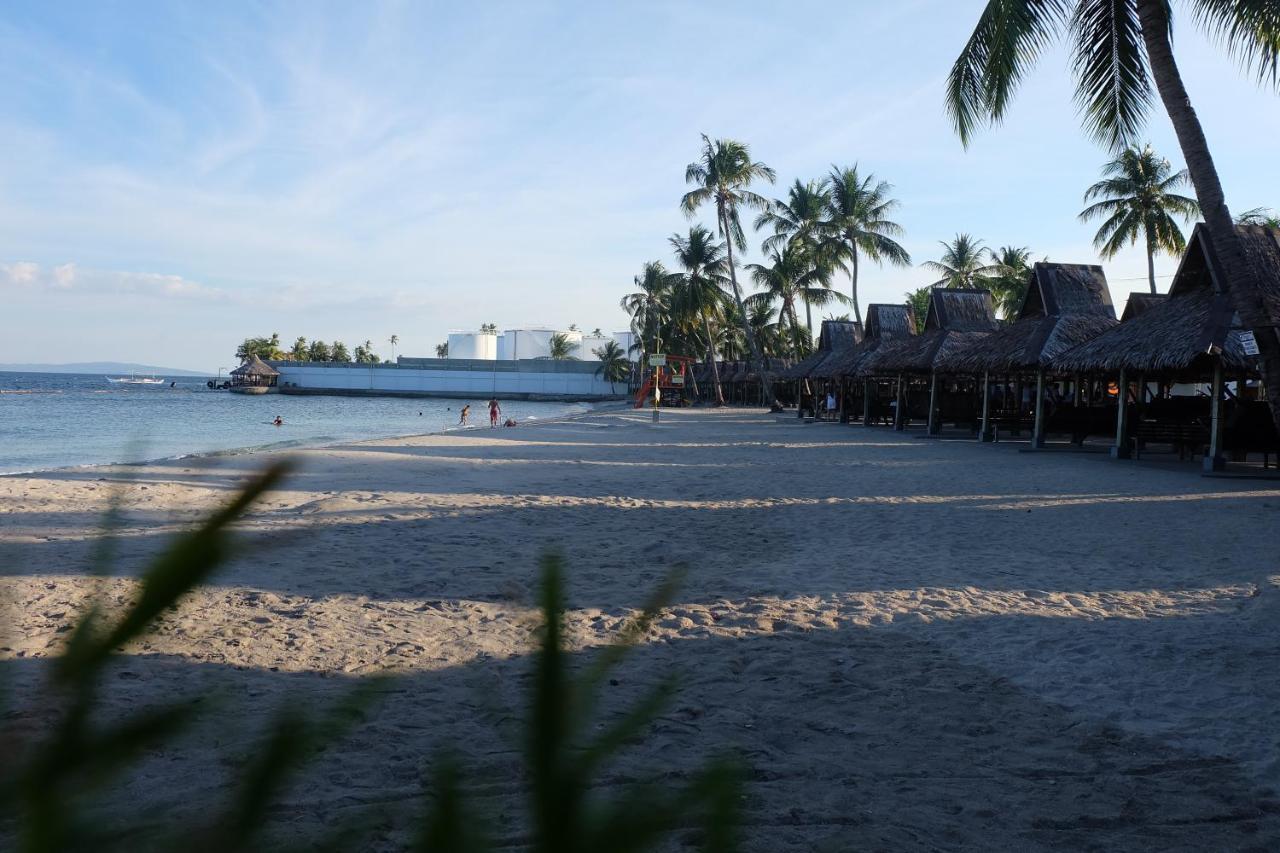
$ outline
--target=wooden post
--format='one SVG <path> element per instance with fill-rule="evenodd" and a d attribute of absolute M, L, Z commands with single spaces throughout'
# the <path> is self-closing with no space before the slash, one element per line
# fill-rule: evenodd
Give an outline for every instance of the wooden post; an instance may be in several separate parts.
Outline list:
<path fill-rule="evenodd" d="M 1127 372 L 1122 368 L 1119 375 L 1118 384 L 1118 409 L 1115 442 L 1111 450 L 1110 454 L 1113 459 L 1127 459 L 1131 457 L 1131 451 L 1126 435 L 1128 426 L 1127 419 Z"/>
<path fill-rule="evenodd" d="M 939 392 L 940 384 L 938 375 L 935 370 L 931 375 L 930 383 L 929 408 L 927 422 L 927 434 L 932 435 L 940 435 L 940 407 Z"/>
<path fill-rule="evenodd" d="M 982 386 L 982 401 L 981 430 L 979 438 L 980 442 L 990 442 L 992 439 L 990 428 L 990 378 L 989 371 L 984 371 Z"/>
<path fill-rule="evenodd" d="M 1034 424 L 1031 445 L 1031 449 L 1041 449 L 1045 447 L 1044 428 L 1044 385 L 1045 373 L 1043 368 L 1038 368 L 1036 378 L 1036 396 L 1034 412 Z"/>
<path fill-rule="evenodd" d="M 873 380 L 867 377 L 864 382 L 863 420 L 864 426 L 872 426 L 872 396 Z"/>
<path fill-rule="evenodd" d="M 896 399 L 896 403 L 894 417 L 894 429 L 898 431 L 903 431 L 906 427 L 906 408 L 907 392 L 904 380 L 904 375 L 900 373 L 897 378 Z"/>
<path fill-rule="evenodd" d="M 1224 372 L 1220 355 L 1215 361 L 1212 385 L 1210 438 L 1208 451 L 1203 461 L 1203 467 L 1205 472 L 1220 471 L 1225 467 L 1225 460 L 1222 454 L 1222 433 L 1221 414 L 1224 379 Z"/>

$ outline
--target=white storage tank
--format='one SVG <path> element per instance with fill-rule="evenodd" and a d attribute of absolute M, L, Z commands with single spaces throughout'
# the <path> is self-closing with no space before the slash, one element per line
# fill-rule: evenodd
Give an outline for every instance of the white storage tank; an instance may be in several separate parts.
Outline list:
<path fill-rule="evenodd" d="M 497 337 L 496 350 L 497 356 L 497 360 L 506 360 L 510 357 L 507 353 L 507 342 L 505 334 L 500 334 L 495 337 Z"/>
<path fill-rule="evenodd" d="M 449 359 L 456 359 L 495 360 L 497 356 L 497 334 L 490 332 L 452 332 L 448 334 Z"/>
<path fill-rule="evenodd" d="M 550 341 L 556 330 L 545 328 L 505 329 L 506 349 L 506 358 L 518 360 L 523 359 L 550 358 Z"/>
<path fill-rule="evenodd" d="M 631 348 L 636 344 L 637 340 L 635 332 L 629 331 L 622 331 L 614 332 L 612 337 L 619 345 L 627 355 L 628 359 L 634 362 L 640 358 L 640 354 L 638 349 L 634 350 Z"/>
<path fill-rule="evenodd" d="M 599 357 L 595 354 L 596 350 L 602 350 L 609 343 L 613 341 L 611 337 L 588 335 L 584 335 L 579 343 L 578 348 L 574 353 L 575 357 L 585 361 L 597 361 Z"/>

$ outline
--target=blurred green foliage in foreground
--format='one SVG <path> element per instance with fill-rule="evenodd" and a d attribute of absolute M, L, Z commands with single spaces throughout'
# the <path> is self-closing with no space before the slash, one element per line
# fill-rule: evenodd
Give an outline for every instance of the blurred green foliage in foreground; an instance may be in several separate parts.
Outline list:
<path fill-rule="evenodd" d="M 122 783 L 145 755 L 173 743 L 193 724 L 204 697 L 140 711 L 103 723 L 99 694 L 107 665 L 125 648 L 149 634 L 158 618 L 224 564 L 231 550 L 229 526 L 289 473 L 283 462 L 258 475 L 233 501 L 176 541 L 142 573 L 137 594 L 121 616 L 109 619 L 95 601 L 74 625 L 62 655 L 51 662 L 49 684 L 38 700 L 49 724 L 38 736 L 0 731 L 5 760 L 0 766 L 0 846 L 30 853 L 145 850 L 236 851 L 283 848 L 279 838 L 271 839 L 270 804 L 297 777 L 303 764 L 362 721 L 386 679 L 365 679 L 324 713 L 308 713 L 289 705 L 277 711 L 254 755 L 243 766 L 226 802 L 194 804 L 199 826 L 177 825 L 139 803 L 137 825 L 103 824 L 88 817 L 93 794 Z M 729 761 L 713 762 L 684 786 L 636 784 L 607 797 L 592 792 L 592 783 L 609 760 L 644 731 L 671 696 L 675 685 L 668 680 L 609 725 L 600 724 L 593 713 L 607 676 L 669 598 L 672 584 L 666 585 L 616 639 L 575 674 L 563 642 L 563 568 L 558 556 L 541 559 L 540 626 L 533 662 L 535 677 L 526 700 L 523 783 L 527 796 L 529 834 L 519 845 L 540 853 L 619 853 L 652 850 L 679 830 L 683 840 L 711 853 L 737 850 L 738 775 Z M 484 831 L 484 815 L 469 802 L 464 768 L 449 756 L 447 747 L 436 759 L 415 823 L 417 830 L 407 849 L 429 853 L 476 853 L 497 849 Z M 369 835 L 372 819 L 323 838 L 309 838 L 296 849 L 356 850 L 386 843 Z M 100 549 L 109 561 L 110 546 Z"/>

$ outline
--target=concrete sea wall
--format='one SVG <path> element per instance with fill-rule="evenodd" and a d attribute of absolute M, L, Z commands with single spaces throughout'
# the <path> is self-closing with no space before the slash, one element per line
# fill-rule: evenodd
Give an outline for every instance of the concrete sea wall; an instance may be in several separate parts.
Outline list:
<path fill-rule="evenodd" d="M 494 397 L 501 399 L 564 401 L 593 401 L 624 395 L 627 390 L 624 382 L 611 385 L 595 372 L 598 366 L 596 361 L 557 361 L 541 359 L 503 361 L 456 359 L 422 359 L 402 357 L 397 364 L 365 365 L 298 362 L 270 362 L 280 373 L 277 387 L 284 394 L 323 394 L 357 396 L 389 396 L 457 398 Z"/>

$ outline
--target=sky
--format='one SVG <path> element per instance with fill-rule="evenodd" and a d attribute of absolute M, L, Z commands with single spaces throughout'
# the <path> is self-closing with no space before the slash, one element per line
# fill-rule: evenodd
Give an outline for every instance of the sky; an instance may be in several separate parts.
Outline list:
<path fill-rule="evenodd" d="M 397 354 L 432 355 L 449 330 L 540 325 L 621 331 L 628 321 L 617 304 L 646 260 L 670 260 L 669 237 L 693 224 L 679 210 L 686 164 L 698 155 L 700 133 L 741 140 L 779 176 L 762 194 L 782 198 L 787 184 L 854 163 L 893 184 L 905 246 L 917 262 L 938 258 L 940 242 L 966 231 L 993 247 L 1017 244 L 1058 262 L 1098 263 L 1091 225 L 1077 221 L 1083 194 L 1109 156 L 1079 129 L 1065 49 L 1048 53 L 1022 87 L 1004 125 L 981 132 L 966 151 L 943 111 L 943 80 L 983 7 L 981 0 L 848 0 L 844 2 L 335 2 L 12 2 L 0 6 L 0 362 L 132 361 L 208 371 L 232 365 L 236 344 L 250 334 L 372 343 L 385 358 L 398 335 Z M 1280 95 L 1259 86 L 1184 16 L 1175 33 L 1175 52 L 1211 145 L 1232 211 L 1279 206 Z M 901 302 L 905 291 L 931 282 L 927 269 L 862 267 L 861 302 Z M 1145 285 L 1146 256 L 1137 248 L 1104 263 L 1116 306 Z M 1182 165 L 1167 117 L 1155 111 L 1147 135 L 1157 150 Z M 1177 259 L 1157 258 L 1162 290 Z M 745 260 L 760 261 L 759 234 Z"/>

